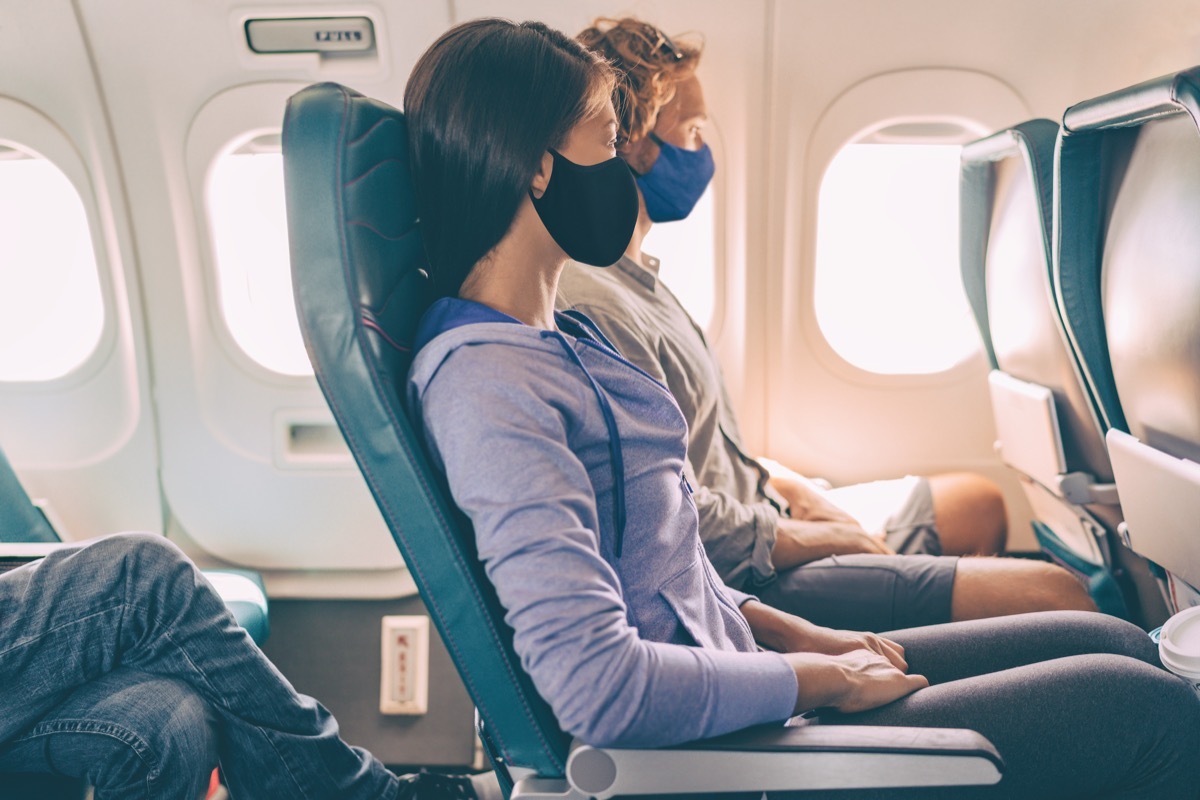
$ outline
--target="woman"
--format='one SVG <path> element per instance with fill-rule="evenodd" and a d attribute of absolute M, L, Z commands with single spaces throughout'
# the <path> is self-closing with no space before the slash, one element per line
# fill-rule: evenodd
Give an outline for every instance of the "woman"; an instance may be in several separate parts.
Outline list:
<path fill-rule="evenodd" d="M 1182 682 L 1157 668 L 1148 638 L 1135 627 L 1099 615 L 1064 612 L 902 631 L 886 637 L 820 628 L 722 586 L 702 551 L 690 488 L 682 476 L 687 431 L 679 410 L 666 389 L 620 357 L 584 316 L 554 315 L 555 286 L 567 258 L 591 265 L 611 264 L 625 250 L 637 218 L 637 196 L 629 170 L 615 155 L 617 121 L 609 98 L 614 78 L 606 63 L 568 38 L 537 23 L 479 20 L 459 25 L 436 42 L 416 65 L 405 94 L 417 204 L 434 283 L 443 296 L 424 317 L 411 373 L 409 399 L 457 502 L 473 520 L 480 556 L 506 610 L 524 666 L 566 730 L 594 744 L 667 745 L 827 707 L 843 722 L 976 728 L 994 740 L 1009 768 L 1000 786 L 947 792 L 955 797 L 1119 794 L 1128 797 L 1195 797 L 1200 755 L 1187 735 L 1200 727 L 1200 703 Z"/>

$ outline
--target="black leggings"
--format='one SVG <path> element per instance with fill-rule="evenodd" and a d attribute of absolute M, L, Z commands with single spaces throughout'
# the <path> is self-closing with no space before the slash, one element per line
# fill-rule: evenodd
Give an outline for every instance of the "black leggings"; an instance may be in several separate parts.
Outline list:
<path fill-rule="evenodd" d="M 1142 629 L 1109 616 L 1087 612 L 1046 612 L 918 628 L 883 634 L 903 645 L 911 672 L 926 675 L 932 686 L 883 707 L 858 714 L 824 716 L 823 723 L 967 728 L 980 732 L 996 746 L 1006 764 L 1004 778 L 995 786 L 805 794 L 794 797 L 867 798 L 1151 798 L 1163 800 L 1200 798 L 1200 701 L 1188 685 L 1159 667 L 1156 649 Z M 790 797 L 789 793 L 771 793 L 771 800 Z"/>

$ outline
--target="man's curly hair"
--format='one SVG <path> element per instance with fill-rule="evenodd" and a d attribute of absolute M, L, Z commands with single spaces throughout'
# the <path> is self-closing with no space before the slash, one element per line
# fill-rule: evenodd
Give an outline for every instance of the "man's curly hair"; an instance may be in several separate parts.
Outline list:
<path fill-rule="evenodd" d="M 604 56 L 618 70 L 618 79 L 613 90 L 613 101 L 619 120 L 619 136 L 621 141 L 636 142 L 645 137 L 653 128 L 659 112 L 674 96 L 678 84 L 691 76 L 699 62 L 702 45 L 670 39 L 654 26 L 632 17 L 619 19 L 598 18 L 575 38 L 586 47 Z"/>

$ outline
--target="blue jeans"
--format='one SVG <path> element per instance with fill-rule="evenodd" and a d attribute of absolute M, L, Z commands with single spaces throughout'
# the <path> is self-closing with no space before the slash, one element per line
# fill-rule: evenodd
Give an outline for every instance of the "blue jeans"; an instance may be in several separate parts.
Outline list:
<path fill-rule="evenodd" d="M 82 728 L 102 729 L 129 742 L 111 771 L 127 783 L 161 781 L 170 770 L 153 769 L 166 758 L 180 764 L 179 771 L 196 771 L 175 788 L 154 790 L 154 796 L 189 797 L 211 763 L 213 739 L 204 718 L 215 720 L 215 746 L 226 781 L 235 800 L 270 798 L 347 799 L 394 798 L 400 788 L 394 776 L 367 752 L 342 742 L 335 719 L 316 700 L 297 693 L 232 618 L 223 603 L 188 559 L 173 545 L 156 535 L 130 534 L 105 538 L 85 547 L 64 550 L 0 576 L 0 771 L 57 771 L 95 779 L 101 776 L 92 760 L 114 753 L 79 733 Z M 104 702 L 107 692 L 129 690 L 129 702 Z M 68 758 L 80 762 L 68 768 L 62 762 Z M 162 703 L 153 702 L 154 694 L 161 691 Z M 118 793 L 112 797 L 150 796 Z"/>
<path fill-rule="evenodd" d="M 217 761 L 217 739 L 211 710 L 197 694 L 179 681 L 121 667 L 79 687 L 29 729 L 0 748 L 0 772 L 38 772 L 81 779 L 94 787 L 96 800 L 140 800 L 152 798 L 184 798 L 188 800 L 203 797 Z"/>

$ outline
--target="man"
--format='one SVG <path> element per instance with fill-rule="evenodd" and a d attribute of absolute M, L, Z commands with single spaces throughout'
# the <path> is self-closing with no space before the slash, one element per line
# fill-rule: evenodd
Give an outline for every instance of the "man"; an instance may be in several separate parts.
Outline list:
<path fill-rule="evenodd" d="M 85 780 L 93 786 L 96 800 L 202 796 L 217 760 L 234 798 L 367 798 L 385 800 L 484 796 L 495 787 L 494 780 L 466 776 L 394 775 L 366 751 L 346 745 L 330 712 L 310 697 L 298 694 L 233 619 L 220 598 L 185 555 L 159 535 L 129 534 L 101 538 L 86 546 L 63 547 L 41 560 L 0 573 L 0 681 L 6 710 L 0 718 L 0 797 L 6 797 L 11 773 L 46 773 Z"/>
<path fill-rule="evenodd" d="M 642 241 L 654 223 L 686 218 L 712 177 L 714 162 L 701 134 L 707 115 L 701 84 L 695 75 L 700 49 L 674 41 L 652 26 L 630 18 L 598 21 L 577 38 L 609 59 L 624 73 L 613 98 L 620 115 L 618 150 L 638 176 L 640 211 L 635 235 L 621 260 L 606 271 L 569 264 L 560 282 L 558 305 L 587 313 L 628 359 L 670 388 L 690 426 L 687 479 L 693 484 L 703 539 L 711 559 L 728 585 L 753 591 L 767 603 L 827 626 L 876 631 L 1040 610 L 1096 608 L 1082 585 L 1063 569 L 1036 561 L 993 558 L 957 559 L 962 555 L 995 555 L 1003 551 L 1006 532 L 1005 510 L 998 487 L 978 475 L 960 474 L 914 477 L 824 492 L 798 474 L 781 467 L 774 477 L 744 451 L 718 363 L 701 331 L 658 277 L 658 260 L 641 252 Z M 871 506 L 882 520 L 863 528 Z"/>

